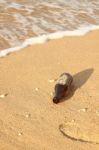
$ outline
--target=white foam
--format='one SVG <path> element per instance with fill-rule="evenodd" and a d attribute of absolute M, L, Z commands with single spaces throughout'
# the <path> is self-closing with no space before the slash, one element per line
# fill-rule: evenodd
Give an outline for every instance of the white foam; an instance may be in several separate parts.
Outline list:
<path fill-rule="evenodd" d="M 82 36 L 89 32 L 90 30 L 94 30 L 99 29 L 99 26 L 93 26 L 95 25 L 91 26 L 88 27 L 86 26 L 87 27 L 82 27 L 76 30 L 72 31 L 62 31 L 50 34 L 49 35 L 49 39 L 56 39 L 61 38 L 65 36 Z"/>
<path fill-rule="evenodd" d="M 11 2 L 8 6 L 7 4 L 7 7 L 17 8 L 21 8 L 23 6 L 21 4 L 12 2 L 12 4 Z"/>
<path fill-rule="evenodd" d="M 3 50 L 0 51 L 0 57 L 3 57 L 10 53 L 21 50 L 23 48 L 24 48 L 29 45 L 38 44 L 44 43 L 49 40 L 54 39 L 63 38 L 61 37 L 68 36 L 82 36 L 89 32 L 89 31 L 99 29 L 99 26 L 97 26 L 93 25 L 93 26 L 82 27 L 77 30 L 71 31 L 63 31 L 52 33 L 46 35 L 38 36 L 40 37 L 35 37 L 28 39 L 25 40 L 22 45 L 15 47 L 10 48 Z"/>
<path fill-rule="evenodd" d="M 55 1 L 51 0 L 45 0 L 47 1 L 41 0 L 36 1 L 34 0 L 25 1 L 27 0 L 20 1 L 18 0 L 0 0 L 0 9 L 2 12 L 0 20 L 0 37 L 5 40 L 8 44 L 10 49 L 8 49 L 8 51 L 13 51 L 11 47 L 20 47 L 25 47 L 25 45 L 33 44 L 38 43 L 42 43 L 48 40 L 49 39 L 54 39 L 61 38 L 65 36 L 82 35 L 87 32 L 94 27 L 88 25 L 99 25 L 99 17 L 98 13 L 99 7 L 99 0 L 90 1 L 88 0 L 58 0 Z M 5 47 L 4 43 L 2 43 L 1 47 Z M 4 56 L 4 51 L 3 54 Z"/>

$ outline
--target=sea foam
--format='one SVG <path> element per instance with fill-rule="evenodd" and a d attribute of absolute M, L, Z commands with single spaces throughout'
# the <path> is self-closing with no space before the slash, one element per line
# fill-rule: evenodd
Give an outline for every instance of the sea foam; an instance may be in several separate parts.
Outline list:
<path fill-rule="evenodd" d="M 21 1 L 17 0 L 0 0 L 0 57 L 6 56 L 8 54 L 12 52 L 17 51 L 29 45 L 43 43 L 49 40 L 54 39 L 61 38 L 65 36 L 81 36 L 85 34 L 91 30 L 98 29 L 99 29 L 99 0 L 89 1 L 91 0 L 54 0 L 56 1 L 50 0 L 36 0 L 38 1 L 32 0 L 28 0 L 30 1 L 24 0 Z"/>
<path fill-rule="evenodd" d="M 53 33 L 47 34 L 48 35 L 43 35 L 38 37 L 34 37 L 29 39 L 27 39 L 19 46 L 14 47 L 3 50 L 0 51 L 0 57 L 3 57 L 10 53 L 21 50 L 22 49 L 30 45 L 37 44 L 41 44 L 47 42 L 49 40 L 62 38 L 66 36 L 82 36 L 89 32 L 90 31 L 94 30 L 99 29 L 99 26 L 97 26 L 93 25 L 93 26 L 82 27 L 77 30 L 71 31 L 61 31 Z"/>

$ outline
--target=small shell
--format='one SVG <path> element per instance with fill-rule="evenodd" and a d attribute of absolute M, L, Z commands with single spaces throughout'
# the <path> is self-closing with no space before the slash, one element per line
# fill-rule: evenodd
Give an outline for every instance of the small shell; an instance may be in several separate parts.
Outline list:
<path fill-rule="evenodd" d="M 48 80 L 50 84 L 51 83 L 55 82 L 55 79 L 50 79 Z"/>
<path fill-rule="evenodd" d="M 0 98 L 3 98 L 7 96 L 9 94 L 2 94 L 1 93 Z"/>
<path fill-rule="evenodd" d="M 40 88 L 35 88 L 35 91 L 38 91 L 39 89 Z"/>
<path fill-rule="evenodd" d="M 99 115 L 99 110 L 96 110 L 96 113 L 98 117 Z"/>
<path fill-rule="evenodd" d="M 83 108 L 77 111 L 81 112 L 87 112 L 88 108 Z"/>
<path fill-rule="evenodd" d="M 20 132 L 19 131 L 18 136 L 20 136 L 24 133 Z"/>
<path fill-rule="evenodd" d="M 70 121 L 73 123 L 76 121 L 73 119 Z"/>
<path fill-rule="evenodd" d="M 26 114 L 25 117 L 28 118 L 32 115 L 30 114 Z"/>

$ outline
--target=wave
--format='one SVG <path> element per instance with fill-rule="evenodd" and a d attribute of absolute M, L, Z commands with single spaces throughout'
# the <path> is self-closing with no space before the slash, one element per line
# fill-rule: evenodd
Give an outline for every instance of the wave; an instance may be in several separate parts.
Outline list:
<path fill-rule="evenodd" d="M 0 57 L 3 57 L 9 54 L 10 53 L 21 50 L 22 49 L 30 45 L 37 44 L 39 44 L 47 42 L 49 40 L 53 39 L 57 39 L 62 38 L 66 36 L 82 36 L 89 32 L 90 31 L 94 30 L 99 29 L 99 26 L 97 25 L 89 25 L 91 26 L 81 27 L 79 29 L 72 31 L 60 31 L 52 33 L 50 33 L 46 35 L 42 35 L 40 36 L 27 39 L 21 44 L 18 46 L 6 49 L 1 50 L 0 53 Z"/>

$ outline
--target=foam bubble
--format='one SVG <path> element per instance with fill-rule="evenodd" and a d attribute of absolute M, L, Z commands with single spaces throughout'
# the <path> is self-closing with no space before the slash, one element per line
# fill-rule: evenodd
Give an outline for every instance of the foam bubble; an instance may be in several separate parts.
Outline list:
<path fill-rule="evenodd" d="M 23 48 L 24 48 L 29 45 L 38 44 L 44 43 L 49 40 L 52 39 L 56 39 L 61 38 L 65 36 L 82 36 L 84 35 L 91 30 L 94 30 L 99 29 L 99 26 L 89 26 L 91 27 L 87 27 L 83 28 L 85 27 L 78 29 L 80 30 L 70 31 L 62 31 L 54 33 L 49 34 L 47 35 L 43 35 L 38 37 L 34 37 L 29 39 L 27 39 L 22 43 L 24 44 L 20 44 L 22 45 L 16 47 L 10 48 L 3 50 L 0 51 L 0 57 L 3 57 L 10 53 L 21 50 Z"/>
<path fill-rule="evenodd" d="M 80 36 L 85 34 L 91 30 L 98 29 L 99 29 L 99 0 L 90 1 L 88 0 L 85 1 L 81 0 L 55 0 L 57 1 L 49 0 L 28 1 L 10 0 L 0 0 L 0 12 L 1 10 L 0 17 L 0 36 L 8 45 L 4 46 L 4 42 L 1 42 L 0 52 L 0 56 L 4 56 L 9 53 L 20 49 L 27 46 L 28 45 L 42 43 L 46 42 L 47 40 L 61 38 L 65 36 Z M 6 47 L 8 47 L 8 49 L 4 49 L 4 50 L 2 49 Z"/>

